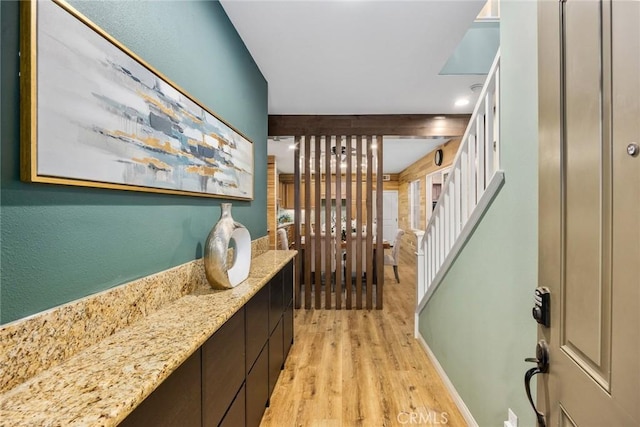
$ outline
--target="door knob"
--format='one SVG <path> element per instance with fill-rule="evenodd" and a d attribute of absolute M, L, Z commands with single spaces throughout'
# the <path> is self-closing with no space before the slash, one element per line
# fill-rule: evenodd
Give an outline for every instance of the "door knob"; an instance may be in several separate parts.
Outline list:
<path fill-rule="evenodd" d="M 525 361 L 528 362 L 536 363 L 537 366 L 528 370 L 525 374 L 524 380 L 526 393 L 529 401 L 535 413 L 539 427 L 546 427 L 545 415 L 537 409 L 531 395 L 531 391 L 530 384 L 531 380 L 535 375 L 548 372 L 549 364 L 549 351 L 548 346 L 545 340 L 540 340 L 536 346 L 536 358 L 526 358 Z"/>

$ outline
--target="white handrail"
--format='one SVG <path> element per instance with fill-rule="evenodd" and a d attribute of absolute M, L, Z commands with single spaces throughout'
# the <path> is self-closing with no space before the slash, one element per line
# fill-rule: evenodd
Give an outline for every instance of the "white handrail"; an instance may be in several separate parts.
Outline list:
<path fill-rule="evenodd" d="M 422 239 L 418 238 L 416 255 L 418 264 L 417 279 L 417 314 L 422 309 L 448 269 L 484 212 L 504 181 L 504 174 L 500 169 L 499 130 L 500 104 L 500 54 L 498 50 L 471 117 L 448 176 L 442 187 L 442 191 L 425 230 Z"/>

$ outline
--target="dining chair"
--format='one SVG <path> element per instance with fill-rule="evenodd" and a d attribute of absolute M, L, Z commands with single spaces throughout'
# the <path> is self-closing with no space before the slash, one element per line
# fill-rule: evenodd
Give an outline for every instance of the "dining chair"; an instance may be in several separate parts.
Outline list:
<path fill-rule="evenodd" d="M 361 245 L 361 258 L 362 274 L 360 280 L 366 277 L 367 271 L 367 264 L 366 241 L 366 233 L 362 233 L 361 239 L 358 239 L 357 233 L 352 233 L 351 238 L 351 248 L 347 248 L 347 249 L 343 255 L 343 273 L 346 281 L 347 274 L 346 269 L 346 260 L 348 255 L 351 254 L 351 274 L 352 278 L 356 278 L 357 274 L 356 269 L 357 255 L 356 248 Z"/>
<path fill-rule="evenodd" d="M 288 250 L 289 248 L 288 238 L 286 230 L 283 228 L 281 228 L 277 230 L 278 242 L 278 249 L 281 250 Z"/>
<path fill-rule="evenodd" d="M 391 254 L 385 254 L 384 259 L 384 265 L 392 265 L 397 283 L 400 283 L 399 275 L 398 271 L 398 267 L 400 252 L 400 248 L 402 240 L 402 236 L 406 233 L 402 229 L 398 229 L 395 238 Z"/>
<path fill-rule="evenodd" d="M 331 281 L 336 270 L 335 255 L 336 248 L 334 235 L 330 240 L 330 262 L 327 262 L 326 257 L 326 241 L 325 234 L 321 233 L 319 236 L 320 242 L 320 266 L 319 266 L 321 273 L 325 276 L 324 280 L 327 281 L 326 273 L 327 271 L 326 265 L 330 267 L 330 275 L 328 280 Z M 316 270 L 315 241 L 316 235 L 311 233 L 309 244 L 305 246 L 310 248 L 311 254 L 311 263 L 310 267 L 313 274 Z"/>

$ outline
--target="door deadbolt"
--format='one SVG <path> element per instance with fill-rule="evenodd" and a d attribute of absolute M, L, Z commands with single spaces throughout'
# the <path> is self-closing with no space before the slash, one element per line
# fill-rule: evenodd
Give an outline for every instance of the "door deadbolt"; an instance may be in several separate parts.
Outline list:
<path fill-rule="evenodd" d="M 627 152 L 630 156 L 635 157 L 640 153 L 640 147 L 635 143 L 630 143 L 627 147 Z"/>

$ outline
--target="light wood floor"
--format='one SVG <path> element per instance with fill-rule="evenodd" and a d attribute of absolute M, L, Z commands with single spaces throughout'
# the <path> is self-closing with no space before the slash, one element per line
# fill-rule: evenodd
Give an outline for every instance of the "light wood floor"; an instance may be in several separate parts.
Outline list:
<path fill-rule="evenodd" d="M 373 426 L 430 425 L 467 426 L 435 370 L 418 342 L 413 338 L 415 299 L 415 263 L 406 254 L 399 268 L 401 283 L 397 285 L 390 265 L 385 268 L 384 310 L 297 310 L 295 314 L 295 341 L 271 398 L 271 404 L 263 417 L 261 426 L 283 427 L 288 426 Z"/>

